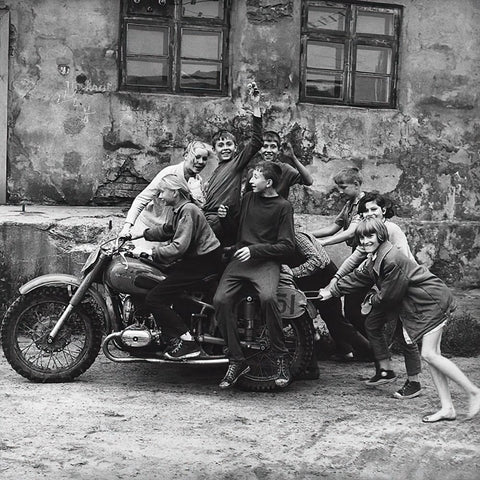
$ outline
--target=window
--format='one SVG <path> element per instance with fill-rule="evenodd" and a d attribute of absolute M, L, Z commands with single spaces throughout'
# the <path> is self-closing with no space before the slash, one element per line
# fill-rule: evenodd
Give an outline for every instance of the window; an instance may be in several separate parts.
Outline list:
<path fill-rule="evenodd" d="M 121 89 L 134 91 L 226 95 L 228 87 L 228 54 L 229 10 L 230 0 L 123 0 L 122 12 L 121 71 Z"/>
<path fill-rule="evenodd" d="M 371 107 L 392 108 L 396 107 L 396 94 L 398 62 L 399 37 L 402 7 L 390 5 L 359 2 L 348 2 L 303 0 L 302 9 L 300 101 L 314 103 L 348 105 Z"/>

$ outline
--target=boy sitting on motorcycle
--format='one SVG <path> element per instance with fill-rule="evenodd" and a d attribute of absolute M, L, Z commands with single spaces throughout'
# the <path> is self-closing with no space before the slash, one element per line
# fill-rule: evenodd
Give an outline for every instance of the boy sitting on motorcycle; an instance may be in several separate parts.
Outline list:
<path fill-rule="evenodd" d="M 173 216 L 170 223 L 144 230 L 144 238 L 149 241 L 168 242 L 168 244 L 155 246 L 150 253 L 155 262 L 168 267 L 168 277 L 152 289 L 146 296 L 146 305 L 152 312 L 169 344 L 164 356 L 175 361 L 201 355 L 201 349 L 192 336 L 185 322 L 170 306 L 176 297 L 186 288 L 195 284 L 205 277 L 218 272 L 221 266 L 221 251 L 220 244 L 199 207 L 191 201 L 188 185 L 183 177 L 175 175 L 166 175 L 161 182 L 158 197 L 173 209 Z"/>
<path fill-rule="evenodd" d="M 277 296 L 277 288 L 279 280 L 280 265 L 284 259 L 294 252 L 294 239 L 293 212 L 290 203 L 279 195 L 275 189 L 281 175 L 281 168 L 272 162 L 262 162 L 256 167 L 250 180 L 253 191 L 245 194 L 242 201 L 238 222 L 237 243 L 234 247 L 235 252 L 232 259 L 225 269 L 214 298 L 214 304 L 219 325 L 228 348 L 229 367 L 219 386 L 222 390 L 235 384 L 239 377 L 248 372 L 250 368 L 247 364 L 241 347 L 235 313 L 236 298 L 245 282 L 252 284 L 258 295 L 261 307 L 261 312 L 267 325 L 272 351 L 277 358 L 277 377 L 274 384 L 282 388 L 290 383 L 290 371 L 285 356 L 287 350 L 285 346 L 282 323 Z M 227 218 L 227 208 L 221 204 L 218 213 L 221 220 Z"/>

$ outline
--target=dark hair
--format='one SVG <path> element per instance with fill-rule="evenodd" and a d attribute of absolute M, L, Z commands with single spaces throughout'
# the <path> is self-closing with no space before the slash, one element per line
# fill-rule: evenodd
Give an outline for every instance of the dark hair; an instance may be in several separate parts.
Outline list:
<path fill-rule="evenodd" d="M 281 141 L 279 134 L 273 131 L 265 131 L 263 134 L 263 141 L 275 142 L 280 149 Z"/>
<path fill-rule="evenodd" d="M 360 221 L 356 228 L 355 233 L 355 240 L 358 245 L 360 245 L 360 237 L 362 237 L 376 233 L 379 241 L 381 244 L 389 239 L 388 231 L 386 227 L 384 222 L 376 218 L 368 218 Z"/>
<path fill-rule="evenodd" d="M 361 174 L 359 169 L 355 167 L 349 167 L 343 169 L 336 174 L 333 178 L 334 182 L 337 184 L 344 182 L 353 184 L 354 183 L 358 183 L 360 186 L 363 182 L 363 178 Z"/>
<path fill-rule="evenodd" d="M 277 164 L 273 162 L 267 161 L 262 161 L 257 164 L 254 169 L 262 173 L 266 180 L 272 180 L 272 188 L 276 188 L 279 182 L 282 175 L 282 171 L 281 167 Z"/>
<path fill-rule="evenodd" d="M 366 210 L 366 202 L 374 202 L 380 207 L 385 209 L 384 217 L 389 218 L 394 217 L 395 213 L 394 207 L 392 201 L 387 197 L 377 192 L 367 192 L 360 200 L 358 204 L 358 213 L 364 213 Z"/>
<path fill-rule="evenodd" d="M 211 142 L 213 147 L 215 147 L 215 144 L 222 138 L 228 139 L 233 141 L 235 144 L 236 142 L 235 136 L 232 133 L 227 130 L 218 130 L 213 136 Z"/>

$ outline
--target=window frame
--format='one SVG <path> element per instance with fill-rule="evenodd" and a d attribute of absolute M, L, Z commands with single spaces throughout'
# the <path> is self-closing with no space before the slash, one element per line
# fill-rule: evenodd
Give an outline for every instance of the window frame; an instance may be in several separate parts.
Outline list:
<path fill-rule="evenodd" d="M 301 23 L 300 70 L 300 102 L 307 103 L 375 108 L 389 108 L 393 109 L 397 107 L 398 94 L 397 90 L 398 82 L 399 55 L 401 36 L 401 25 L 403 10 L 403 6 L 399 5 L 348 0 L 302 0 Z M 308 74 L 315 70 L 308 67 L 307 62 L 308 43 L 313 42 L 344 44 L 343 70 L 338 70 L 343 76 L 343 98 L 332 98 L 307 95 L 307 80 Z M 356 55 L 358 46 L 386 47 L 392 50 L 391 69 L 391 74 L 378 74 L 374 72 L 368 72 L 368 77 L 389 78 L 388 86 L 390 91 L 387 102 L 354 101 L 355 75 L 365 73 L 356 70 Z M 344 31 L 308 28 L 308 10 L 310 6 L 317 7 L 333 7 L 344 6 L 346 10 Z M 393 35 L 388 35 L 356 32 L 358 12 L 368 12 L 391 13 L 393 17 Z M 334 70 L 323 68 L 317 68 L 317 72 L 333 72 Z"/>
<path fill-rule="evenodd" d="M 163 93 L 181 95 L 206 96 L 227 96 L 229 89 L 229 44 L 231 0 L 223 0 L 223 8 L 224 12 L 223 19 L 209 18 L 183 17 L 181 12 L 182 0 L 173 0 L 173 16 L 169 17 L 152 14 L 128 14 L 127 8 L 129 0 L 122 0 L 120 24 L 120 45 L 119 91 L 150 93 Z M 168 28 L 167 85 L 135 85 L 127 83 L 127 59 L 135 56 L 127 56 L 127 32 L 129 25 L 137 24 L 153 28 Z M 218 89 L 182 87 L 181 82 L 182 44 L 182 33 L 185 29 L 200 32 L 212 32 L 221 35 L 220 48 L 220 57 L 217 61 L 204 58 L 193 59 L 201 63 L 205 61 L 219 64 L 220 84 Z"/>

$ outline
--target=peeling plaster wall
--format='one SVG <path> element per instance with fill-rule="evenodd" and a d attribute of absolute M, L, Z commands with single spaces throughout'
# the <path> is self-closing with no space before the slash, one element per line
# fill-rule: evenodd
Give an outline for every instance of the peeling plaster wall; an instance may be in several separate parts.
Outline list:
<path fill-rule="evenodd" d="M 480 221 L 479 102 L 480 44 L 480 2 L 473 0 L 400 0 L 394 3 L 404 6 L 400 55 L 399 106 L 395 111 L 299 104 L 300 0 L 233 0 L 230 50 L 231 96 L 224 98 L 119 93 L 116 53 L 119 39 L 119 0 L 83 0 L 79 2 L 59 2 L 55 0 L 8 0 L 12 25 L 9 106 L 8 177 L 9 202 L 15 203 L 26 200 L 35 202 L 80 205 L 127 203 L 163 166 L 180 160 L 183 147 L 191 138 L 209 139 L 218 128 L 231 128 L 240 140 L 248 133 L 249 119 L 242 109 L 243 87 L 254 78 L 262 90 L 265 103 L 265 127 L 278 131 L 290 141 L 315 178 L 313 188 L 294 187 L 292 196 L 297 213 L 334 215 L 341 203 L 331 178 L 341 168 L 352 164 L 362 168 L 365 190 L 375 189 L 392 197 L 398 204 L 398 213 L 404 220 L 446 222 L 454 229 L 455 222 Z M 460 248 L 478 263 L 479 248 L 470 235 Z M 460 258 L 454 249 L 447 264 L 452 265 Z M 67 66 L 69 71 L 63 77 L 59 71 Z"/>

